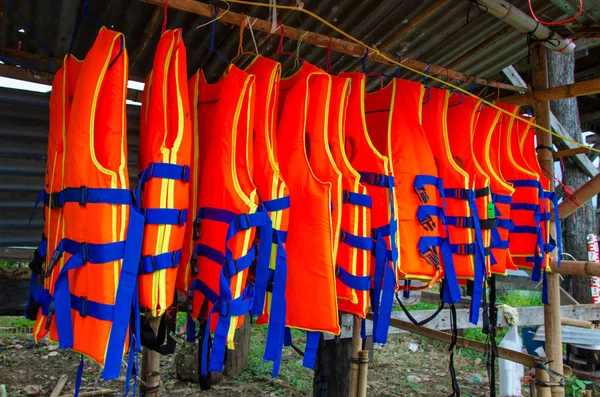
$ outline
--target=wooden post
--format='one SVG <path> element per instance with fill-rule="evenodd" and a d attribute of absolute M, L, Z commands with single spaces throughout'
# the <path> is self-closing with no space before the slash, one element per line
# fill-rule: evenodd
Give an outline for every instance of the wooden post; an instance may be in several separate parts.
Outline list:
<path fill-rule="evenodd" d="M 357 397 L 358 389 L 359 363 L 359 353 L 361 349 L 362 342 L 360 334 L 361 327 L 362 321 L 358 316 L 354 316 L 353 321 L 353 330 L 351 352 L 350 375 L 350 384 L 349 397 Z"/>
<path fill-rule="evenodd" d="M 547 273 L 548 297 L 549 304 L 544 306 L 545 340 L 547 357 L 551 360 L 549 367 L 559 374 L 563 374 L 563 363 L 560 306 L 560 293 L 559 276 L 555 273 Z M 537 43 L 533 49 L 532 59 L 533 85 L 534 89 L 548 89 L 548 76 L 547 49 Z M 536 102 L 535 111 L 537 124 L 547 129 L 551 129 L 550 120 L 550 102 Z M 553 158 L 551 150 L 538 150 L 538 158 L 541 168 L 549 175 L 549 179 L 553 180 Z M 537 129 L 537 144 L 541 146 L 552 147 L 552 135 Z M 551 389 L 551 396 L 564 396 L 564 387 L 554 386 Z M 538 396 L 547 396 L 546 388 L 538 388 Z M 550 222 L 550 231 L 554 230 L 554 222 Z M 559 379 L 551 379 L 551 381 L 559 382 Z M 553 184 L 549 187 L 553 190 Z"/>
<path fill-rule="evenodd" d="M 226 359 L 224 367 L 223 374 L 227 376 L 234 377 L 242 373 L 248 360 L 251 331 L 251 317 L 248 312 L 244 317 L 244 322 L 242 326 L 235 331 L 234 338 L 235 350 L 227 350 Z"/>
<path fill-rule="evenodd" d="M 367 383 L 368 371 L 369 355 L 369 351 L 361 350 L 359 353 L 359 369 L 358 392 L 358 397 L 367 397 Z"/>
<path fill-rule="evenodd" d="M 141 385 L 142 392 L 141 394 L 147 397 L 158 397 L 160 394 L 160 354 L 145 347 L 143 347 L 141 373 L 142 387 Z M 148 321 L 152 329 L 157 332 L 160 322 L 161 317 L 154 317 L 148 316 L 146 321 Z"/>

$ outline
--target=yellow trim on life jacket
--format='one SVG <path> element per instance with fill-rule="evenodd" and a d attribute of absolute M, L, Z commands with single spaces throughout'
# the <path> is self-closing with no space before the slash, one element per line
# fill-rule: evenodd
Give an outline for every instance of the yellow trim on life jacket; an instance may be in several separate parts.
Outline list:
<path fill-rule="evenodd" d="M 493 135 L 493 132 L 496 128 L 499 121 L 502 116 L 502 112 L 497 112 L 497 114 L 488 133 L 486 137 L 485 149 L 486 153 L 485 160 L 489 170 L 499 184 L 500 184 L 505 188 L 511 191 L 511 196 L 515 190 L 512 186 L 512 184 L 508 184 L 505 180 L 502 175 L 499 175 L 491 164 L 489 154 L 491 146 L 491 139 Z"/>

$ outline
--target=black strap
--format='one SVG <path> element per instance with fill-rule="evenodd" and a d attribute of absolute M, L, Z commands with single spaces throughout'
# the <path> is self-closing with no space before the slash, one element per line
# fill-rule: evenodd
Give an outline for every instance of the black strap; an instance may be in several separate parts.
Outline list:
<path fill-rule="evenodd" d="M 496 307 L 496 282 L 495 275 L 492 275 L 489 281 L 490 292 L 489 301 L 490 323 L 488 336 L 486 341 L 489 340 L 489 354 L 487 364 L 490 392 L 490 397 L 496 397 L 496 390 L 495 386 L 496 382 L 496 360 L 498 356 L 498 351 L 496 341 L 498 311 Z M 486 350 L 488 344 L 486 343 Z"/>
<path fill-rule="evenodd" d="M 32 260 L 29 264 L 28 266 L 31 270 L 34 273 L 38 275 L 42 275 L 43 267 L 45 263 L 46 259 L 46 255 L 40 255 L 37 250 L 35 252 L 34 250 L 34 255 Z"/>
<path fill-rule="evenodd" d="M 141 326 L 140 333 L 142 345 L 150 350 L 158 352 L 162 355 L 174 354 L 177 341 L 172 336 L 176 331 L 177 314 L 178 308 L 177 293 L 175 292 L 173 302 L 162 317 L 156 334 L 147 321 L 141 321 Z M 165 338 L 167 341 L 165 344 Z"/>
<path fill-rule="evenodd" d="M 202 346 L 205 332 L 208 332 L 208 352 L 205 353 L 208 357 L 212 346 L 212 340 L 209 327 L 207 327 L 207 322 L 206 318 L 208 311 L 208 299 L 204 298 L 203 304 L 202 304 L 198 318 L 199 324 L 198 345 L 198 353 L 197 357 L 198 361 L 198 382 L 201 390 L 204 391 L 212 389 L 212 380 L 210 371 L 207 370 L 205 376 L 202 375 L 202 359 L 203 355 Z"/>
<path fill-rule="evenodd" d="M 490 186 L 486 186 L 486 187 L 479 189 L 475 190 L 475 198 L 478 198 L 486 196 L 491 195 L 491 190 Z"/>
<path fill-rule="evenodd" d="M 460 387 L 457 380 L 456 373 L 454 366 L 454 354 L 455 348 L 457 341 L 458 336 L 457 317 L 455 305 L 452 303 L 450 306 L 450 318 L 452 333 L 452 341 L 449 347 L 450 356 L 449 361 L 449 370 L 451 378 L 452 387 L 453 393 L 448 397 L 459 397 L 461 394 Z"/>
<path fill-rule="evenodd" d="M 445 304 L 442 298 L 443 290 L 443 285 L 440 289 L 440 302 L 436 311 L 429 317 L 418 322 L 411 314 L 404 305 L 399 296 L 398 291 L 395 296 L 397 300 L 403 311 L 409 320 L 414 324 L 418 326 L 422 326 L 425 325 L 434 319 L 441 311 L 444 308 Z"/>
<path fill-rule="evenodd" d="M 313 387 L 314 391 L 314 395 L 318 397 L 327 397 L 328 383 L 328 361 L 325 346 L 324 338 L 323 333 L 321 333 L 319 342 L 318 351 L 318 362 L 315 367 L 314 376 L 314 382 Z"/>

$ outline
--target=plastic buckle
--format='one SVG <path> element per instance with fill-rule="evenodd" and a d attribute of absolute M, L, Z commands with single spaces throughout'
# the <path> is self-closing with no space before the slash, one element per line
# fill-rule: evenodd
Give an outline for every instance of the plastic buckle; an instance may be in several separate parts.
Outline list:
<path fill-rule="evenodd" d="M 87 317 L 88 307 L 88 301 L 86 297 L 81 297 L 81 304 L 79 310 L 80 316 L 83 318 Z"/>
<path fill-rule="evenodd" d="M 225 259 L 223 263 L 223 272 L 226 277 L 231 277 L 239 272 L 238 263 L 238 261 L 234 259 L 231 260 Z M 233 263 L 233 266 L 235 270 L 232 274 L 229 270 L 227 264 L 229 263 Z"/>
<path fill-rule="evenodd" d="M 50 277 L 52 271 L 58 261 L 62 256 L 62 251 L 58 249 L 56 249 L 53 253 L 48 267 L 44 275 L 44 279 Z"/>
<path fill-rule="evenodd" d="M 192 276 L 195 278 L 197 275 L 199 271 L 198 266 L 198 254 L 195 252 L 194 252 L 190 261 L 190 262 L 192 265 Z"/>
<path fill-rule="evenodd" d="M 50 209 L 58 208 L 62 207 L 61 206 L 59 202 L 58 192 L 53 192 L 49 194 L 49 203 Z"/>
<path fill-rule="evenodd" d="M 90 259 L 89 253 L 88 244 L 87 242 L 84 242 L 80 244 L 80 251 L 83 263 L 84 262 L 88 262 Z"/>
<path fill-rule="evenodd" d="M 194 241 L 199 239 L 201 236 L 201 219 L 197 218 L 193 221 L 193 234 L 192 238 Z"/>
<path fill-rule="evenodd" d="M 351 198 L 350 192 L 346 190 L 344 190 L 343 193 L 343 203 L 349 203 Z"/>
<path fill-rule="evenodd" d="M 246 230 L 250 228 L 251 226 L 249 215 L 246 213 L 239 215 L 236 218 L 236 224 L 239 230 Z M 240 223 L 240 219 L 244 219 L 246 221 L 246 225 L 244 225 L 248 227 L 243 227 Z"/>
<path fill-rule="evenodd" d="M 179 262 L 177 258 L 178 254 L 181 251 L 175 251 L 172 253 L 171 264 L 173 268 L 177 267 L 178 263 Z"/>
<path fill-rule="evenodd" d="M 190 176 L 190 168 L 188 165 L 184 165 L 182 171 L 181 180 L 184 182 L 189 182 Z"/>
<path fill-rule="evenodd" d="M 421 256 L 425 259 L 427 263 L 431 265 L 436 267 L 436 270 L 439 266 L 439 258 L 436 251 L 434 247 L 429 247 L 428 251 L 422 252 L 421 251 Z"/>
<path fill-rule="evenodd" d="M 47 318 L 46 319 L 45 324 L 44 326 L 45 330 L 49 330 L 51 322 L 52 316 L 54 315 L 55 309 L 54 305 L 54 301 L 52 300 L 49 305 Z"/>
<path fill-rule="evenodd" d="M 422 203 L 426 203 L 429 201 L 429 197 L 426 191 L 425 187 L 421 187 L 423 188 L 415 188 L 415 191 L 419 198 L 419 199 Z"/>
<path fill-rule="evenodd" d="M 155 263 L 154 256 L 150 255 L 149 257 L 150 259 L 151 269 L 152 267 L 152 272 L 156 272 L 156 268 Z"/>
<path fill-rule="evenodd" d="M 339 278 L 340 271 L 340 267 L 341 266 L 337 265 L 336 264 L 335 273 L 336 278 Z"/>
<path fill-rule="evenodd" d="M 427 218 L 423 219 L 420 223 L 426 231 L 432 231 L 436 228 L 436 224 L 433 220 L 431 216 L 427 216 Z"/>
<path fill-rule="evenodd" d="M 153 178 L 154 171 L 154 167 L 155 163 L 153 162 L 151 162 L 148 166 L 148 173 L 145 179 L 144 183 Z"/>
<path fill-rule="evenodd" d="M 186 222 L 187 216 L 187 209 L 182 209 L 179 214 L 178 225 L 180 226 L 184 226 Z"/>
<path fill-rule="evenodd" d="M 81 206 L 85 206 L 87 204 L 88 194 L 88 188 L 85 186 L 81 186 L 80 189 L 79 205 Z"/>
<path fill-rule="evenodd" d="M 339 241 L 340 243 L 345 241 L 347 237 L 347 233 L 343 230 L 340 230 L 340 236 Z"/>
<path fill-rule="evenodd" d="M 230 313 L 230 301 L 228 300 L 220 300 L 218 301 L 219 305 L 219 314 L 220 316 L 229 317 Z M 222 313 L 223 303 L 225 307 L 225 314 Z"/>

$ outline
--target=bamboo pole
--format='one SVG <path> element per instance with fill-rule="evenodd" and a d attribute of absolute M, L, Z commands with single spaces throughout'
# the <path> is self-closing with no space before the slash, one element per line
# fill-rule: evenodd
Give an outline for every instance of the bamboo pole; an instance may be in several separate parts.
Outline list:
<path fill-rule="evenodd" d="M 564 219 L 573 213 L 586 202 L 600 193 L 600 173 L 593 178 L 578 188 L 572 195 L 570 199 L 563 200 L 559 205 L 559 215 L 560 219 Z"/>
<path fill-rule="evenodd" d="M 544 306 L 545 341 L 547 357 L 550 359 L 549 368 L 561 375 L 563 374 L 563 363 L 560 308 L 560 292 L 559 277 L 557 273 L 548 273 L 547 277 L 548 291 L 548 304 Z M 547 49 L 538 43 L 534 46 L 532 55 L 533 88 L 538 89 L 548 89 L 548 81 Z M 547 129 L 551 129 L 550 116 L 550 102 L 536 102 L 535 108 L 536 120 L 538 125 Z M 548 150 L 539 150 L 538 155 L 538 160 L 542 168 L 549 176 L 550 180 L 553 180 L 554 169 L 552 152 Z M 549 133 L 536 129 L 537 143 L 541 146 L 552 147 L 552 137 Z M 552 397 L 564 396 L 564 387 L 553 385 L 550 389 Z M 547 388 L 539 388 L 538 396 L 548 396 Z M 554 234 L 554 223 L 552 220 L 549 227 Z M 558 382 L 561 378 L 553 376 L 552 382 Z M 549 189 L 553 190 L 552 184 Z"/>
<path fill-rule="evenodd" d="M 543 101 L 548 101 L 596 94 L 600 92 L 600 79 L 592 79 L 588 80 L 546 89 L 534 88 L 532 92 L 522 95 L 514 95 L 501 98 L 500 102 L 507 104 L 518 105 L 528 105 Z"/>
<path fill-rule="evenodd" d="M 160 354 L 145 347 L 144 346 L 142 355 L 141 378 L 143 382 L 142 387 L 143 395 L 147 397 L 158 397 L 160 394 Z M 147 320 L 154 332 L 157 332 L 160 322 L 160 317 L 152 317 L 148 316 Z"/>
<path fill-rule="evenodd" d="M 600 262 L 578 261 L 569 261 L 563 260 L 560 267 L 557 266 L 557 261 L 553 260 L 551 264 L 552 272 L 559 274 L 570 275 L 575 275 L 600 276 Z"/>
<path fill-rule="evenodd" d="M 576 148 L 561 150 L 557 151 L 553 153 L 553 158 L 556 160 L 561 158 L 573 156 L 579 154 L 583 154 L 587 153 L 591 150 L 590 149 L 586 147 L 576 147 Z"/>
<path fill-rule="evenodd" d="M 524 92 L 523 88 L 508 84 L 477 78 L 473 76 L 448 69 L 442 66 L 430 64 L 413 59 L 400 60 L 396 55 L 389 53 L 383 53 L 385 57 L 399 61 L 407 66 L 420 71 L 428 70 L 428 74 L 440 76 L 453 80 L 457 80 L 466 84 L 474 81 L 478 84 L 518 92 Z M 330 45 L 330 36 L 312 32 L 304 31 L 285 25 L 284 36 L 290 39 L 297 40 L 302 36 L 302 42 L 326 48 Z M 169 7 L 211 18 L 214 16 L 214 9 L 212 5 L 192 0 L 168 0 Z M 363 57 L 365 53 L 365 47 L 353 42 L 341 39 L 334 39 L 331 50 L 357 57 Z M 247 17 L 243 14 L 227 11 L 221 8 L 217 8 L 218 21 L 240 26 Z M 271 34 L 271 22 L 256 18 L 252 18 L 252 29 Z M 367 59 L 374 62 L 393 65 L 394 64 L 376 53 L 371 53 Z M 163 6 L 166 0 L 140 0 L 147 3 Z"/>
<path fill-rule="evenodd" d="M 353 323 L 353 330 L 351 350 L 350 378 L 349 397 L 357 397 L 358 389 L 359 365 L 359 353 L 361 349 L 362 342 L 360 334 L 361 327 L 362 321 L 358 316 L 354 316 Z"/>
<path fill-rule="evenodd" d="M 594 328 L 594 324 L 590 321 L 580 320 L 576 319 L 566 318 L 562 317 L 564 318 L 561 318 L 561 325 L 572 326 L 581 328 L 585 328 L 589 329 Z"/>
<path fill-rule="evenodd" d="M 367 397 L 367 382 L 368 372 L 369 354 L 369 350 L 361 350 L 359 353 L 359 362 L 360 360 L 359 369 L 358 390 L 357 397 Z"/>

